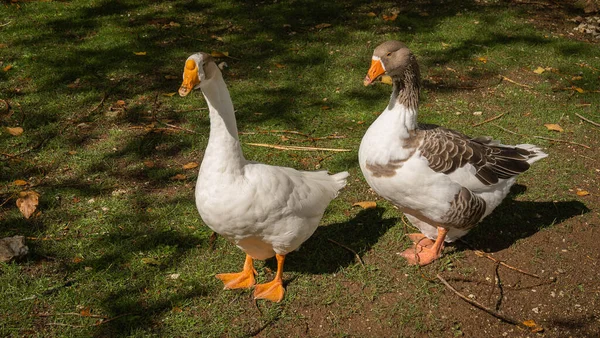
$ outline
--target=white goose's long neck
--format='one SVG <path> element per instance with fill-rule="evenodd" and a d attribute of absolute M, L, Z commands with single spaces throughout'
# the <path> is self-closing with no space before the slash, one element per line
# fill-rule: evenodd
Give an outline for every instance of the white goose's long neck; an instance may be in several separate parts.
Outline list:
<path fill-rule="evenodd" d="M 217 72 L 214 76 L 207 81 L 207 85 L 202 86 L 202 91 L 207 102 L 209 110 L 210 122 L 210 131 L 208 144 L 204 156 L 202 164 L 203 168 L 208 168 L 221 172 L 228 172 L 240 170 L 246 161 L 242 152 L 238 136 L 238 132 L 234 113 L 234 109 L 229 92 L 220 72 Z"/>

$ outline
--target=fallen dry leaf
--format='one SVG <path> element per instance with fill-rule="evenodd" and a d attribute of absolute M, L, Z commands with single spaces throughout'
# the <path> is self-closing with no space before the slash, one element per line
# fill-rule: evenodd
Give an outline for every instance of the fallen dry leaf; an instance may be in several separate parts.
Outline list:
<path fill-rule="evenodd" d="M 168 97 L 172 97 L 178 92 L 173 92 L 169 93 L 164 93 L 161 95 Z"/>
<path fill-rule="evenodd" d="M 486 62 L 487 64 L 488 60 L 486 57 L 479 57 L 475 60 L 477 60 L 485 64 Z"/>
<path fill-rule="evenodd" d="M 571 80 L 574 81 L 582 80 L 584 78 L 581 76 L 573 76 Z"/>
<path fill-rule="evenodd" d="M 135 55 L 139 56 L 143 56 L 147 54 L 147 52 L 143 51 L 145 52 L 134 52 Z"/>
<path fill-rule="evenodd" d="M 35 211 L 38 205 L 39 201 L 39 194 L 34 191 L 31 190 L 27 191 L 23 191 L 19 193 L 19 197 L 16 202 L 17 207 L 19 208 L 25 218 L 28 219 Z"/>
<path fill-rule="evenodd" d="M 160 263 L 155 259 L 150 257 L 146 257 L 141 259 L 142 263 L 150 265 L 160 265 Z"/>
<path fill-rule="evenodd" d="M 367 16 L 372 17 L 376 17 L 377 15 L 377 14 L 373 12 L 370 12 L 366 14 Z"/>
<path fill-rule="evenodd" d="M 211 56 L 216 57 L 229 57 L 229 52 L 222 52 L 216 51 L 212 51 L 211 54 Z"/>
<path fill-rule="evenodd" d="M 223 38 L 215 35 L 213 35 L 210 37 L 218 41 L 223 42 L 224 42 Z"/>
<path fill-rule="evenodd" d="M 147 168 L 151 168 L 155 167 L 155 163 L 152 161 L 144 161 L 143 163 Z"/>
<path fill-rule="evenodd" d="M 184 165 L 183 164 L 183 169 L 187 170 L 189 169 L 193 169 L 199 166 L 200 165 L 196 162 L 190 162 L 188 163 Z"/>
<path fill-rule="evenodd" d="M 117 107 L 121 107 L 125 106 L 126 102 L 123 100 L 117 100 L 115 104 Z"/>
<path fill-rule="evenodd" d="M 541 74 L 545 72 L 545 68 L 541 67 L 538 66 L 535 70 L 532 71 L 537 74 Z"/>
<path fill-rule="evenodd" d="M 280 68 L 285 68 L 286 66 L 282 64 L 276 63 L 275 64 L 276 67 L 282 69 Z"/>
<path fill-rule="evenodd" d="M 322 23 L 315 26 L 316 29 L 321 29 L 329 27 L 333 26 L 332 25 L 328 23 Z"/>
<path fill-rule="evenodd" d="M 80 311 L 80 315 L 86 317 L 90 317 L 92 315 L 91 312 L 90 307 L 86 307 L 84 308 Z"/>
<path fill-rule="evenodd" d="M 547 129 L 551 131 L 564 132 L 564 130 L 560 125 L 556 124 L 544 124 L 544 125 Z"/>
<path fill-rule="evenodd" d="M 185 180 L 187 178 L 186 175 L 182 174 L 178 174 L 176 175 L 172 177 L 171 176 L 171 180 Z"/>
<path fill-rule="evenodd" d="M 6 48 L 9 46 L 7 44 L 1 43 L 0 44 L 0 48 Z"/>
<path fill-rule="evenodd" d="M 579 196 L 586 196 L 590 194 L 588 191 L 584 190 L 579 190 L 575 193 Z"/>
<path fill-rule="evenodd" d="M 23 128 L 19 127 L 8 127 L 6 128 L 8 132 L 8 133 L 14 136 L 18 136 L 22 134 L 23 132 Z"/>
<path fill-rule="evenodd" d="M 84 259 L 80 257 L 76 256 L 78 257 L 74 257 L 72 260 L 72 262 L 78 264 L 76 263 L 81 263 Z"/>
<path fill-rule="evenodd" d="M 353 207 L 355 206 L 359 206 L 364 209 L 366 209 L 375 208 L 377 205 L 375 201 L 360 201 L 362 202 L 357 202 L 352 205 Z"/>
<path fill-rule="evenodd" d="M 531 329 L 531 332 L 535 333 L 544 331 L 544 329 L 536 324 L 535 321 L 531 320 L 526 320 L 521 323 Z"/>
<path fill-rule="evenodd" d="M 573 89 L 579 93 L 583 93 L 586 91 L 582 89 L 583 88 L 577 87 L 573 87 Z"/>
<path fill-rule="evenodd" d="M 18 179 L 19 180 L 16 180 L 12 183 L 16 186 L 22 186 L 27 185 L 27 181 Z"/>
<path fill-rule="evenodd" d="M 3 70 L 5 72 L 10 71 L 8 70 L 12 69 L 13 66 L 12 65 L 8 65 L 4 67 Z"/>
<path fill-rule="evenodd" d="M 382 17 L 384 21 L 393 21 L 397 19 L 398 15 L 398 13 L 394 13 L 391 15 L 382 15 Z"/>

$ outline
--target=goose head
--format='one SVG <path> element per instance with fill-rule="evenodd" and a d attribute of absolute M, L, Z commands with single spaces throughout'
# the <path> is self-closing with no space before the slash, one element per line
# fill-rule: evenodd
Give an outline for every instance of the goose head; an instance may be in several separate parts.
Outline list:
<path fill-rule="evenodd" d="M 213 67 L 208 67 L 209 63 L 214 63 L 213 57 L 206 53 L 201 52 L 192 55 L 186 59 L 183 75 L 183 81 L 179 89 L 179 95 L 183 97 L 188 95 L 191 91 L 200 87 L 204 81 L 208 80 L 211 76 L 210 72 L 214 71 Z M 218 69 L 215 64 L 214 68 Z"/>
<path fill-rule="evenodd" d="M 412 66 L 416 65 L 416 60 L 413 54 L 404 43 L 391 40 L 383 43 L 376 47 L 373 54 L 371 64 L 363 83 L 366 87 L 381 76 L 385 74 L 391 77 L 393 82 L 397 82 L 398 80 L 402 80 L 404 73 Z"/>

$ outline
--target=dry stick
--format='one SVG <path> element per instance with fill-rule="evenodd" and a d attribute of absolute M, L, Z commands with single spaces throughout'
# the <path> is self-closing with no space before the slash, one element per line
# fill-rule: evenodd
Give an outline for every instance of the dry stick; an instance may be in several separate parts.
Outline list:
<path fill-rule="evenodd" d="M 474 253 L 478 256 L 487 258 L 498 264 L 510 269 L 521 273 L 535 278 L 542 278 L 539 276 L 509 265 L 501 261 L 486 254 L 482 251 L 478 250 L 475 250 Z"/>
<path fill-rule="evenodd" d="M 509 78 L 502 75 L 500 75 L 501 79 L 522 87 L 530 89 L 532 89 L 534 88 L 528 85 L 522 84 L 512 80 Z"/>
<path fill-rule="evenodd" d="M 163 123 L 167 126 L 171 128 L 185 131 L 193 134 L 197 134 L 196 132 L 190 129 L 189 129 L 182 127 L 181 127 L 167 123 Z"/>
<path fill-rule="evenodd" d="M 554 142 L 558 142 L 567 143 L 580 146 L 585 148 L 587 149 L 591 149 L 591 147 L 587 145 L 575 142 L 557 139 L 540 136 L 532 135 L 534 136 L 529 136 L 534 138 L 541 139 Z M 498 125 L 495 124 L 493 125 L 509 133 L 516 135 L 524 136 L 528 136 L 529 135 L 520 134 L 513 131 L 507 129 Z"/>
<path fill-rule="evenodd" d="M 594 125 L 598 127 L 600 127 L 600 123 L 595 122 L 577 113 L 574 114 L 583 120 Z"/>
<path fill-rule="evenodd" d="M 352 150 L 348 149 L 325 148 L 312 147 L 292 146 L 275 145 L 258 143 L 257 143 L 245 143 L 245 144 L 253 146 L 264 147 L 282 150 L 286 150 L 309 151 L 325 151 L 344 152 L 348 152 Z"/>
<path fill-rule="evenodd" d="M 488 308 L 476 301 L 470 299 L 459 292 L 453 287 L 443 278 L 438 274 L 435 276 L 448 288 L 455 293 L 458 297 L 462 299 L 468 303 L 478 308 L 499 319 L 505 322 L 515 325 L 519 327 L 528 330 L 532 329 L 515 319 L 499 313 L 498 312 Z"/>
<path fill-rule="evenodd" d="M 99 104 L 92 109 L 88 111 L 88 114 L 90 114 L 100 108 L 104 103 L 108 96 L 108 92 L 105 92 Z"/>
<path fill-rule="evenodd" d="M 107 316 L 89 314 L 83 315 L 85 314 L 77 313 L 70 312 L 68 313 L 54 313 L 56 314 L 48 313 L 39 313 L 35 315 L 39 317 L 43 317 L 62 316 L 62 315 L 69 316 L 78 316 L 82 317 L 99 318 L 107 319 Z"/>
<path fill-rule="evenodd" d="M 504 115 L 506 114 L 504 113 L 502 113 L 496 116 L 483 121 L 472 125 L 472 127 L 474 127 L 479 126 L 492 121 L 498 119 Z"/>
<path fill-rule="evenodd" d="M 365 268 L 365 266 L 362 260 L 358 254 L 353 250 L 347 246 L 336 241 L 332 239 L 328 238 L 328 241 L 338 245 L 354 254 L 354 255 L 357 259 L 363 268 Z"/>

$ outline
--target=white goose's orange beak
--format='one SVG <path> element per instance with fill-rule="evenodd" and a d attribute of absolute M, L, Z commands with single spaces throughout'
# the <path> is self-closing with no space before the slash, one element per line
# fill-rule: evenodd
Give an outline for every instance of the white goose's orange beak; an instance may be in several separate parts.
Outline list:
<path fill-rule="evenodd" d="M 363 83 L 365 87 L 369 85 L 380 76 L 385 73 L 385 70 L 380 60 L 373 59 L 371 63 L 371 65 L 365 78 Z"/>
<path fill-rule="evenodd" d="M 200 82 L 198 75 L 198 68 L 195 61 L 191 59 L 188 59 L 184 68 L 183 81 L 178 91 L 180 96 L 184 97 L 188 95 Z"/>

